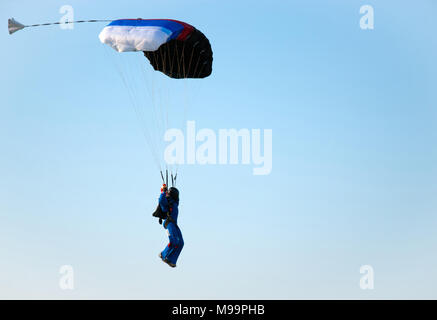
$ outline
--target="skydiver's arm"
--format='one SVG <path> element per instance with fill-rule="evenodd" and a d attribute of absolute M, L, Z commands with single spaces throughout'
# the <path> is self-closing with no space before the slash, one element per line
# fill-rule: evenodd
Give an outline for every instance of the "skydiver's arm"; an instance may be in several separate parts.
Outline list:
<path fill-rule="evenodd" d="M 168 201 L 166 197 L 166 193 L 164 192 L 162 192 L 159 198 L 159 205 L 160 205 L 163 212 L 168 212 L 169 210 L 169 206 Z"/>

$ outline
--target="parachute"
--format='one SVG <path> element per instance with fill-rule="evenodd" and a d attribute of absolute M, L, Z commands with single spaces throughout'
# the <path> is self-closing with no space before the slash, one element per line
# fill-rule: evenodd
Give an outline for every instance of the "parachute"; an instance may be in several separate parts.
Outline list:
<path fill-rule="evenodd" d="M 213 54 L 209 40 L 203 33 L 188 23 L 170 19 L 118 19 L 110 22 L 99 34 L 100 41 L 119 53 L 140 52 L 147 58 L 154 70 L 161 74 L 168 80 L 153 75 L 153 69 L 144 67 L 144 57 L 140 56 L 141 61 L 133 61 L 129 55 L 121 54 L 118 60 L 118 70 L 130 96 L 131 101 L 150 150 L 160 171 L 163 183 L 168 184 L 168 171 L 170 171 L 171 183 L 175 187 L 178 170 L 178 165 L 172 165 L 162 159 L 165 152 L 164 147 L 164 134 L 171 124 L 184 124 L 179 110 L 185 99 L 184 117 L 186 117 L 188 101 L 188 79 L 202 79 L 210 76 L 212 72 Z M 178 91 L 178 83 L 173 79 L 183 79 L 184 88 Z M 165 179 L 163 173 L 163 164 L 165 168 Z M 148 97 L 143 94 L 148 91 Z"/>
<path fill-rule="evenodd" d="M 9 18 L 11 19 L 8 19 L 8 30 L 9 34 L 12 34 L 16 32 L 25 28 L 26 26 L 17 21 L 13 18 Z"/>
<path fill-rule="evenodd" d="M 136 66 L 128 65 L 133 61 L 127 57 L 118 61 L 117 69 L 127 90 L 128 95 L 156 164 L 160 171 L 162 181 L 168 185 L 168 163 L 165 161 L 165 179 L 163 173 L 163 147 L 164 133 L 170 126 L 170 120 L 182 118 L 174 112 L 180 108 L 172 109 L 172 99 L 179 107 L 185 99 L 184 119 L 185 119 L 189 102 L 187 86 L 188 79 L 201 79 L 210 76 L 212 72 L 213 54 L 209 40 L 205 35 L 193 26 L 187 23 L 170 19 L 140 19 L 96 20 L 82 20 L 25 25 L 12 18 L 8 20 L 8 30 L 11 35 L 20 29 L 65 24 L 110 22 L 99 34 L 100 41 L 120 53 L 127 52 L 142 52 L 156 72 L 162 74 L 169 80 L 183 79 L 184 89 L 180 90 L 175 82 L 170 82 L 151 76 L 152 80 L 148 80 L 150 75 L 143 64 L 145 59 L 140 56 L 141 62 L 136 61 Z M 175 187 L 177 175 L 177 168 L 170 168 L 171 182 Z M 181 91 L 185 98 L 180 95 Z"/>
<path fill-rule="evenodd" d="M 101 31 L 99 37 L 102 43 L 109 45 L 118 52 L 143 51 L 146 56 L 155 70 L 160 71 L 172 78 L 204 78 L 209 76 L 212 71 L 212 63 L 213 59 L 211 46 L 209 41 L 204 34 L 191 25 L 180 21 L 168 19 L 122 19 L 113 21 Z"/>

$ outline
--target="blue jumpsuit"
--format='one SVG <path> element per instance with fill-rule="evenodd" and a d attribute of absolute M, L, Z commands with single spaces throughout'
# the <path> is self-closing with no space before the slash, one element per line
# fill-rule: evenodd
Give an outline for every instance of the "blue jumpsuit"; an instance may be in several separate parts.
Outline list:
<path fill-rule="evenodd" d="M 178 211 L 178 202 L 170 198 L 167 198 L 165 192 L 160 194 L 159 203 L 163 212 L 168 212 L 171 204 L 172 209 L 171 213 L 171 217 L 174 222 L 169 222 L 166 228 L 168 232 L 169 238 L 169 243 L 166 247 L 161 253 L 163 260 L 167 259 L 171 263 L 176 264 L 178 258 L 184 245 L 181 231 L 177 225 Z M 164 220 L 163 224 L 164 228 L 166 220 Z"/>

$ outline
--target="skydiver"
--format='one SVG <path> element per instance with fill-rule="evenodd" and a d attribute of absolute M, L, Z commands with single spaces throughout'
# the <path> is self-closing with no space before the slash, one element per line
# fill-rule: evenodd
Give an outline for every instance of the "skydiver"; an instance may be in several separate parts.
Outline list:
<path fill-rule="evenodd" d="M 179 199 L 179 192 L 177 188 L 173 187 L 167 190 L 167 186 L 164 184 L 161 189 L 161 194 L 160 194 L 158 207 L 153 215 L 159 218 L 159 223 L 164 222 L 163 225 L 167 232 L 169 239 L 169 243 L 159 255 L 163 262 L 167 263 L 172 268 L 176 267 L 176 263 L 179 256 L 184 245 L 184 243 L 181 231 L 177 224 Z"/>

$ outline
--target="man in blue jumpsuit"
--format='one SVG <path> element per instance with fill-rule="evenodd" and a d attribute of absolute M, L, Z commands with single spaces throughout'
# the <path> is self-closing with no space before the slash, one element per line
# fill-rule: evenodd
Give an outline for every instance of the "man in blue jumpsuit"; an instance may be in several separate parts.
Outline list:
<path fill-rule="evenodd" d="M 181 231 L 177 224 L 178 213 L 179 195 L 179 191 L 175 187 L 171 187 L 168 191 L 164 187 L 161 194 L 159 198 L 159 204 L 163 212 L 167 213 L 167 217 L 164 221 L 163 226 L 167 231 L 169 238 L 169 243 L 163 251 L 159 255 L 161 259 L 165 262 L 171 267 L 176 267 L 176 263 L 179 256 L 184 245 Z"/>

